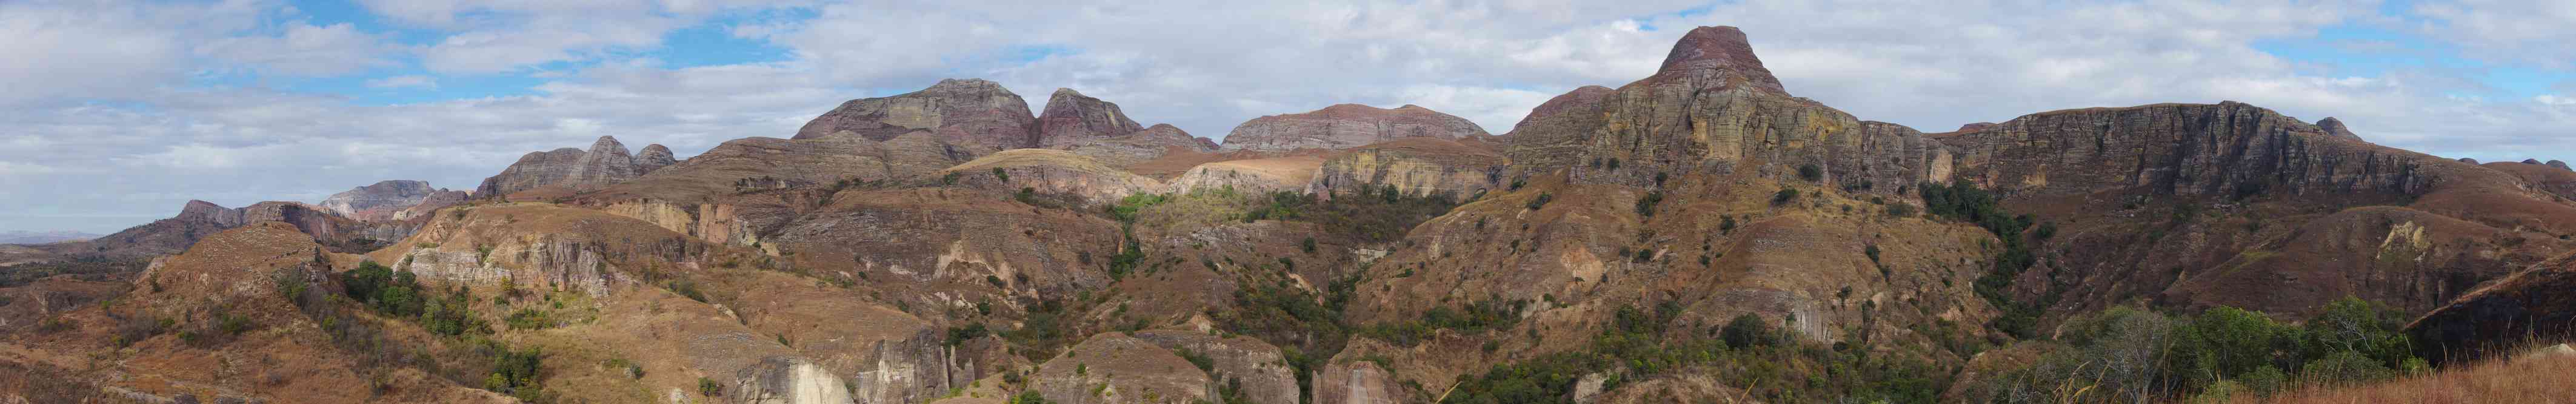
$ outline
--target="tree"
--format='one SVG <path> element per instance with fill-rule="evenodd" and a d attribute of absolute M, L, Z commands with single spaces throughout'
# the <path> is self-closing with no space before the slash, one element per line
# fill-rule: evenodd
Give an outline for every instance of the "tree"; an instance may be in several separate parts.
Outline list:
<path fill-rule="evenodd" d="M 1740 349 L 1769 344 L 1769 336 L 1770 332 L 1766 323 L 1760 317 L 1747 313 L 1734 318 L 1721 328 L 1721 338 L 1731 347 Z"/>
<path fill-rule="evenodd" d="M 1821 168 L 1814 164 L 1804 164 L 1798 167 L 1798 174 L 1800 178 L 1810 182 L 1817 182 L 1823 180 L 1823 172 Z"/>

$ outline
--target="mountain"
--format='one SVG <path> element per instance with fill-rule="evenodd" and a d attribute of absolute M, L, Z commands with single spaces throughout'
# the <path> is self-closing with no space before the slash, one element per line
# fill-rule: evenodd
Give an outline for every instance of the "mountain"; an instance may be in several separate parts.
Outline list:
<path fill-rule="evenodd" d="M 883 141 L 916 130 L 926 130 L 951 143 L 975 145 L 996 150 L 1038 146 L 1034 131 L 1038 123 L 1022 98 L 994 82 L 978 79 L 946 79 L 924 90 L 887 97 L 851 100 L 807 123 L 795 135 L 794 139 L 810 139 L 847 131 L 871 140 Z"/>
<path fill-rule="evenodd" d="M 1221 148 L 1225 150 L 1286 151 L 1301 149 L 1343 149 L 1410 137 L 1426 137 L 1451 140 L 1488 135 L 1483 129 L 1465 119 L 1409 104 L 1395 109 L 1384 109 L 1358 104 L 1340 104 L 1305 113 L 1265 116 L 1240 124 L 1228 134 Z"/>
<path fill-rule="evenodd" d="M 79 241 L 99 237 L 99 235 L 75 231 L 58 230 L 54 231 L 16 231 L 0 232 L 0 244 L 43 244 L 70 241 Z"/>
<path fill-rule="evenodd" d="M 2516 338 L 2564 338 L 2576 248 L 2576 172 L 2536 161 L 2479 164 L 2370 144 L 2337 118 L 2310 121 L 2234 101 L 2049 110 L 1937 133 L 1865 119 L 1793 93 L 1763 64 L 1746 32 L 1726 26 L 1683 32 L 1654 73 L 1619 86 L 1578 86 L 1537 106 L 1501 137 L 1429 108 L 1346 105 L 1247 120 L 1219 145 L 1167 125 L 1144 126 L 1112 102 L 1059 88 L 1034 117 L 1021 98 L 989 80 L 949 79 L 912 93 L 847 101 L 789 136 L 736 138 L 682 161 L 657 144 L 632 154 L 617 140 L 529 154 L 468 194 L 400 180 L 359 187 L 314 205 L 273 201 L 236 209 L 192 201 L 175 217 L 93 240 L 0 250 L 0 257 L 38 256 L 0 273 L 0 370 L 0 401 L 328 401 L 361 395 L 383 402 L 1167 402 L 1340 403 L 1461 402 L 1736 402 L 2211 401 L 2290 383 L 2364 383 L 2511 354 Z"/>
<path fill-rule="evenodd" d="M 635 178 L 674 163 L 667 148 L 656 145 L 649 145 L 642 159 L 630 154 L 623 144 L 611 136 L 601 136 L 587 149 L 562 148 L 549 151 L 529 153 L 496 175 L 485 179 L 472 194 L 479 198 L 507 199 L 523 191 L 547 189 L 559 192 L 593 189 Z"/>

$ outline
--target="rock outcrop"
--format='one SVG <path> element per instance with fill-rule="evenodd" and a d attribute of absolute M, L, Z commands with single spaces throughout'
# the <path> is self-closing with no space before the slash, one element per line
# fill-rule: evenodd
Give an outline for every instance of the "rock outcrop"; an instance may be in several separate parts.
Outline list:
<path fill-rule="evenodd" d="M 1453 140 L 1473 136 L 1488 135 L 1485 131 L 1470 121 L 1414 105 L 1407 105 L 1393 109 L 1384 109 L 1358 104 L 1340 104 L 1306 113 L 1264 116 L 1239 125 L 1225 138 L 1222 150 L 1289 151 L 1303 149 L 1343 149 L 1411 137 L 1425 137 Z"/>
<path fill-rule="evenodd" d="M 465 192 L 434 188 L 424 181 L 402 180 L 388 180 L 335 194 L 322 201 L 320 206 L 340 215 L 362 221 L 390 221 L 408 219 L 406 213 L 425 205 L 435 205 L 425 210 L 431 210 L 461 201 L 466 196 Z"/>
<path fill-rule="evenodd" d="M 1211 369 L 1210 381 L 1239 386 L 1244 397 L 1255 403 L 1298 403 L 1301 393 L 1295 369 L 1291 368 L 1281 350 L 1257 339 L 1240 336 L 1220 338 L 1205 332 L 1166 330 L 1150 330 L 1135 333 L 1131 336 L 1169 350 L 1207 358 Z"/>
<path fill-rule="evenodd" d="M 917 130 L 926 130 L 951 143 L 976 145 L 994 150 L 1035 147 L 1037 123 L 1028 108 L 1025 100 L 994 82 L 978 79 L 944 79 L 932 86 L 919 91 L 886 97 L 851 100 L 809 122 L 799 130 L 793 139 L 811 139 L 848 131 L 870 140 L 884 141 Z"/>
<path fill-rule="evenodd" d="M 596 189 L 638 177 L 668 163 L 668 149 L 662 148 L 651 161 L 641 162 L 627 150 L 624 145 L 611 136 L 601 136 L 587 150 L 564 148 L 550 151 L 529 153 L 500 173 L 483 181 L 473 194 L 477 197 L 491 199 L 507 199 L 511 194 L 543 187 L 557 187 L 577 191 Z"/>
<path fill-rule="evenodd" d="M 945 183 L 1008 193 L 1027 191 L 1031 198 L 1063 195 L 1076 197 L 1086 202 L 1105 204 L 1132 194 L 1158 192 L 1163 186 L 1157 181 L 1102 164 L 1085 156 L 1065 151 L 1044 149 L 1017 149 L 999 152 L 937 172 Z"/>
<path fill-rule="evenodd" d="M 2576 253 L 2547 261 L 2463 295 L 2449 304 L 2433 310 L 2406 326 L 2418 341 L 2446 348 L 2432 352 L 2437 361 L 2474 359 L 2522 348 L 2530 341 L 2560 340 L 2576 335 L 2570 324 L 2576 324 L 2576 293 L 2568 292 L 2576 289 Z"/>
<path fill-rule="evenodd" d="M 2480 164 L 2480 162 L 2473 158 L 2468 158 L 2464 157 L 2457 160 L 2463 163 L 2472 164 Z"/>
<path fill-rule="evenodd" d="M 1116 104 L 1087 96 L 1068 88 L 1059 88 L 1051 96 L 1038 120 L 1038 146 L 1052 148 L 1064 148 L 1093 142 L 1143 130 L 1143 126 L 1124 115 Z"/>
<path fill-rule="evenodd" d="M 2329 138 L 2357 140 L 2364 140 L 2353 132 L 2342 122 L 2338 118 L 2326 117 L 2313 124 L 2323 131 Z"/>
<path fill-rule="evenodd" d="M 2559 160 L 2550 160 L 2544 165 L 2554 168 L 2565 170 L 2576 171 L 2576 168 L 2572 168 L 2569 164 Z"/>
<path fill-rule="evenodd" d="M 1412 138 L 1360 147 L 1325 161 L 1310 184 L 1308 191 L 1322 193 L 1347 192 L 1372 187 L 1390 187 L 1403 195 L 1445 195 L 1454 199 L 1468 198 L 1501 185 L 1509 161 L 1500 153 L 1451 141 L 1427 138 Z"/>
<path fill-rule="evenodd" d="M 1313 156 L 1288 157 L 1221 161 L 1202 164 L 1188 170 L 1167 184 L 1170 192 L 1186 192 L 1197 190 L 1231 189 L 1240 192 L 1262 193 L 1278 191 L 1304 191 L 1320 170 L 1325 159 Z"/>
<path fill-rule="evenodd" d="M 1150 342 L 1113 332 L 1095 335 L 1068 350 L 1065 354 L 1048 361 L 1032 376 L 1031 386 L 1051 402 L 1074 403 L 1188 403 L 1212 398 L 1210 377 L 1187 360 Z"/>

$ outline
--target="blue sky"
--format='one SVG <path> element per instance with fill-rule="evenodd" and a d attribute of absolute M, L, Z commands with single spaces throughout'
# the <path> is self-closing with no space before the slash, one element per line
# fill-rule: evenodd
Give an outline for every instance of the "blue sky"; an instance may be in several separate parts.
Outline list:
<path fill-rule="evenodd" d="M 1856 1 L 1400 2 L 1296 1 L 1194 2 L 679 0 L 593 3 L 454 0 L 104 2 L 33 0 L 0 2 L 0 53 L 34 56 L 1 61 L 0 202 L 23 209 L 0 214 L 0 231 L 68 229 L 104 233 L 173 214 L 189 198 L 237 206 L 264 200 L 316 201 L 331 193 L 383 179 L 418 179 L 465 190 L 528 151 L 587 145 L 594 136 L 615 135 L 632 147 L 665 143 L 684 157 L 737 137 L 791 135 L 799 124 L 846 99 L 903 93 L 951 77 L 993 78 L 1039 106 L 1059 86 L 1118 103 L 1142 124 L 1171 123 L 1199 136 L 1219 138 L 1242 120 L 1348 102 L 1387 106 L 1416 104 L 1468 118 L 1498 134 L 1547 97 L 1585 85 L 1618 85 L 1648 75 L 1681 31 L 1700 25 L 1739 25 L 1790 91 L 1861 116 L 1933 131 L 2053 109 L 2172 102 L 2245 101 L 2309 120 L 2337 116 L 2373 142 L 2447 157 L 2576 159 L 2576 63 L 2576 3 L 2483 0 L 2359 1 Z"/>

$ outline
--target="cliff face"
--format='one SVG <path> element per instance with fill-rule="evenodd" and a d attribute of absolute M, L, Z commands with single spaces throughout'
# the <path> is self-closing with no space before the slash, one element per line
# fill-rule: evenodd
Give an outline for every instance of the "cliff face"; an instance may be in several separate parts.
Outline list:
<path fill-rule="evenodd" d="M 1483 129 L 1464 119 L 1409 104 L 1395 109 L 1383 109 L 1357 104 L 1341 104 L 1306 113 L 1266 116 L 1254 119 L 1238 126 L 1225 138 L 1223 150 L 1287 151 L 1303 149 L 1344 149 L 1409 137 L 1425 137 L 1454 140 L 1466 137 L 1487 135 Z"/>
<path fill-rule="evenodd" d="M 643 161 L 630 154 L 623 144 L 609 136 L 602 136 L 587 150 L 566 148 L 528 154 L 498 174 L 483 181 L 473 194 L 478 197 L 496 199 L 506 198 L 511 194 L 543 187 L 559 187 L 577 191 L 596 189 L 638 177 L 669 164 L 668 150 L 657 145 L 647 147 L 648 151 L 659 148 L 659 152 L 649 153 Z"/>
<path fill-rule="evenodd" d="M 2115 188 L 2134 188 L 2160 195 L 2220 196 L 2238 192 L 2328 193 L 2372 197 L 2389 197 L 2427 193 L 2435 180 L 2421 169 L 2432 162 L 2414 155 L 2338 138 L 2326 129 L 2243 103 L 2227 102 L 2216 104 L 2164 104 L 2124 108 L 2099 108 L 2048 112 L 2021 117 L 1981 130 L 1944 138 L 1942 142 L 1960 150 L 1961 175 L 2002 190 L 2036 192 L 2087 192 Z"/>
<path fill-rule="evenodd" d="M 1008 193 L 1028 190 L 1034 197 L 1073 196 L 1087 203 L 1107 204 L 1132 194 L 1157 192 L 1163 187 L 1160 182 L 1099 163 L 1085 156 L 1063 151 L 1043 149 L 1018 149 L 1000 152 L 942 170 L 934 174 L 946 181 L 964 187 L 988 189 Z"/>
<path fill-rule="evenodd" d="M 851 100 L 811 121 L 800 129 L 793 139 L 817 138 L 843 131 L 853 132 L 866 139 L 883 141 L 916 130 L 927 130 L 950 142 L 975 145 L 996 150 L 1037 146 L 1036 122 L 1023 99 L 996 83 L 979 79 L 947 79 L 920 91 L 887 97 Z"/>
<path fill-rule="evenodd" d="M 2414 320 L 2407 328 L 2419 342 L 2451 348 L 2435 352 L 2434 360 L 2471 360 L 2524 348 L 2529 341 L 2547 341 L 2566 338 L 2576 334 L 2569 326 L 2576 323 L 2576 293 L 2568 292 L 2576 289 L 2576 253 L 2546 261 L 2471 292 Z"/>
<path fill-rule="evenodd" d="M 1290 157 L 1235 160 L 1206 163 L 1193 167 L 1171 181 L 1166 188 L 1171 192 L 1188 192 L 1194 190 L 1232 189 L 1240 192 L 1263 193 L 1278 191 L 1302 191 L 1312 183 L 1324 160 L 1314 156 L 1294 156 Z"/>
<path fill-rule="evenodd" d="M 1322 193 L 1349 192 L 1367 186 L 1393 187 L 1399 193 L 1411 195 L 1445 194 L 1453 198 L 1467 198 L 1501 185 L 1508 162 L 1502 155 L 1490 150 L 1437 139 L 1413 138 L 1361 147 L 1324 161 L 1307 189 L 1311 192 Z"/>

